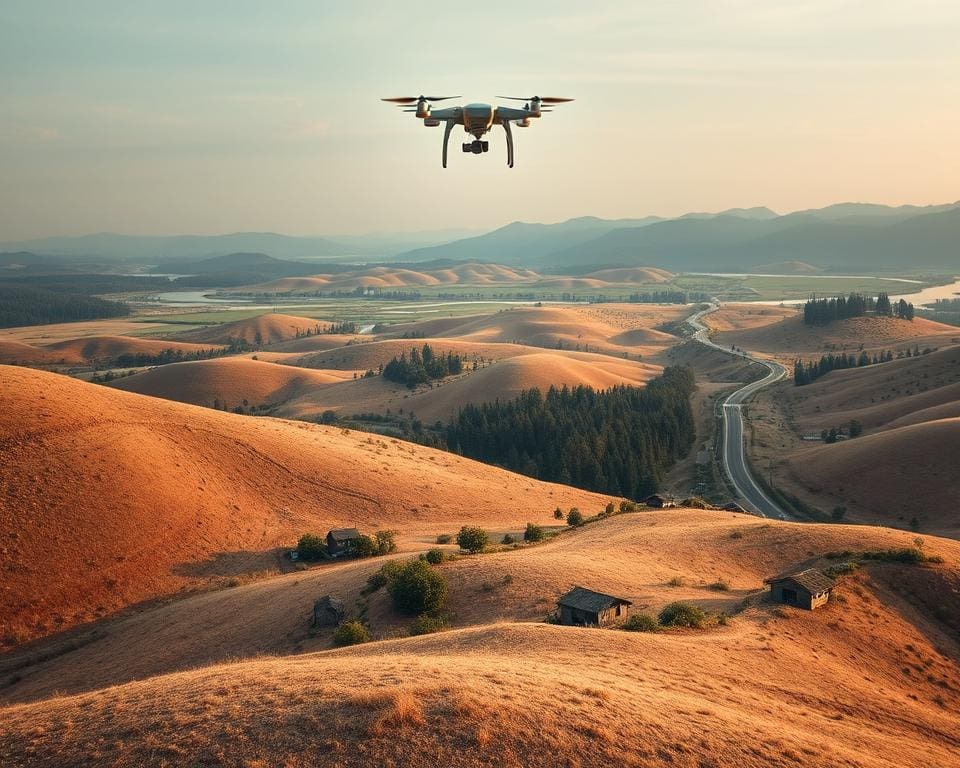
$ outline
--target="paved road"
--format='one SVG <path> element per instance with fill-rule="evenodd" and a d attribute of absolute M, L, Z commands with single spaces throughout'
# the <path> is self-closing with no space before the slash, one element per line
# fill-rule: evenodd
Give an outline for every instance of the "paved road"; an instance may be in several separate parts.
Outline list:
<path fill-rule="evenodd" d="M 766 376 L 731 393 L 722 404 L 723 434 L 721 458 L 729 479 L 740 498 L 739 503 L 748 510 L 766 517 L 790 519 L 789 515 L 766 494 L 753 477 L 745 458 L 743 406 L 756 392 L 778 381 L 786 375 L 786 369 L 778 363 L 753 357 L 745 353 L 738 353 L 716 344 L 710 340 L 707 326 L 702 322 L 702 318 L 718 309 L 720 305 L 715 301 L 706 309 L 700 311 L 688 318 L 687 322 L 694 330 L 693 338 L 701 343 L 727 353 L 737 355 L 756 362 L 769 369 Z"/>

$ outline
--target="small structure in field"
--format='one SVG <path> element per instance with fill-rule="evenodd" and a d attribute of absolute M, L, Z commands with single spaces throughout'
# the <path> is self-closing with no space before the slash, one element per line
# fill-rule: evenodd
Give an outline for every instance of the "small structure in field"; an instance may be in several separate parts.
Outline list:
<path fill-rule="evenodd" d="M 342 600 L 335 598 L 330 595 L 327 595 L 315 601 L 313 611 L 312 627 L 326 627 L 339 625 L 345 616 L 344 604 Z"/>
<path fill-rule="evenodd" d="M 657 494 L 653 494 L 642 501 L 647 506 L 653 508 L 672 508 L 678 506 L 674 499 Z"/>
<path fill-rule="evenodd" d="M 802 571 L 775 577 L 765 580 L 770 586 L 772 599 L 777 602 L 802 608 L 812 610 L 825 605 L 828 601 L 835 584 L 835 580 L 816 569 L 811 568 Z"/>
<path fill-rule="evenodd" d="M 575 587 L 559 599 L 557 603 L 560 623 L 567 626 L 606 626 L 625 619 L 628 615 L 631 601 L 580 587 Z"/>
<path fill-rule="evenodd" d="M 723 506 L 721 510 L 734 512 L 739 513 L 745 513 L 748 511 L 738 503 L 733 501 L 730 501 Z"/>
<path fill-rule="evenodd" d="M 346 529 L 333 529 L 328 532 L 327 537 L 327 551 L 330 556 L 335 557 L 350 553 L 354 543 L 360 538 L 360 532 L 355 528 L 348 528 Z"/>

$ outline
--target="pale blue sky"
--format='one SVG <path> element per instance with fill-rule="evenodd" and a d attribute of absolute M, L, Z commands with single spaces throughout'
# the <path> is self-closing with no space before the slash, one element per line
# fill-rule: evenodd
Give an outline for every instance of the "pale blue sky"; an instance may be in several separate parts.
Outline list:
<path fill-rule="evenodd" d="M 161 2 L 1 0 L 0 16 L 0 240 L 84 232 L 170 233 L 266 230 L 310 234 L 496 226 L 515 219 L 552 221 L 585 214 L 613 217 L 755 205 L 791 210 L 845 200 L 924 203 L 959 199 L 960 157 L 960 3 L 931 1 L 763 0 L 628 2 L 488 2 L 479 6 L 434 2 Z M 507 170 L 501 130 L 492 133 L 489 155 L 453 154 L 447 171 L 440 169 L 441 129 L 429 129 L 377 99 L 433 90 L 485 101 L 500 93 L 573 96 L 578 100 L 517 135 L 517 168 Z"/>

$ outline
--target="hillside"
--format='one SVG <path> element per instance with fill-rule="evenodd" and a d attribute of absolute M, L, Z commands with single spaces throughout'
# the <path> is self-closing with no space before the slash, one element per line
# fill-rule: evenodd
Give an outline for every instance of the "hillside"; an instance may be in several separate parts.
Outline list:
<path fill-rule="evenodd" d="M 793 453 L 785 463 L 788 480 L 798 484 L 815 500 L 827 499 L 820 505 L 828 509 L 841 503 L 851 509 L 855 518 L 891 525 L 906 526 L 915 517 L 922 531 L 960 538 L 960 517 L 951 501 L 960 495 L 960 475 L 956 470 L 956 458 L 960 453 L 960 415 L 903 426 L 829 445 L 823 444 Z"/>
<path fill-rule="evenodd" d="M 948 561 L 938 567 L 871 566 L 843 580 L 831 605 L 813 614 L 756 601 L 765 576 L 833 549 L 904 546 L 911 534 L 856 526 L 798 525 L 691 509 L 623 515 L 570 533 L 539 547 L 459 560 L 439 566 L 449 576 L 455 630 L 318 653 L 327 638 L 307 638 L 305 623 L 314 596 L 334 591 L 352 601 L 373 564 L 349 563 L 200 595 L 104 623 L 101 633 L 72 651 L 39 657 L 3 695 L 9 703 L 0 710 L 0 753 L 11 766 L 27 765 L 38 754 L 72 767 L 93 758 L 119 767 L 191 763 L 209 755 L 226 764 L 476 766 L 736 765 L 889 768 L 892 753 L 898 766 L 952 765 L 960 751 L 953 714 L 960 703 L 955 596 L 942 601 L 937 619 L 937 597 L 960 585 L 958 544 L 928 537 L 926 546 Z M 545 625 L 540 619 L 574 579 L 633 598 L 637 611 L 650 611 L 676 597 L 735 612 L 727 627 L 645 634 Z M 705 584 L 721 576 L 732 580 L 731 593 L 709 591 Z M 382 592 L 374 595 L 373 629 L 382 614 Z M 684 586 L 669 586 L 672 577 L 683 577 Z"/>
<path fill-rule="evenodd" d="M 520 524 L 529 519 L 548 520 L 556 504 L 602 507 L 603 497 L 518 476 L 445 453 L 332 428 L 228 414 L 110 389 L 39 371 L 4 366 L 0 371 L 0 440 L 5 457 L 0 467 L 1 538 L 7 570 L 0 588 L 6 607 L 0 639 L 5 644 L 45 635 L 132 604 L 221 576 L 247 573 L 276 566 L 275 548 L 292 544 L 303 531 L 322 531 L 338 525 L 397 529 L 401 535 L 474 521 L 487 525 Z M 56 568 L 49 567 L 50 554 L 55 552 Z"/>
<path fill-rule="evenodd" d="M 0 364 L 81 365 L 111 361 L 122 355 L 158 355 L 168 350 L 189 353 L 207 352 L 215 349 L 216 341 L 205 344 L 121 336 L 84 336 L 41 346 L 30 345 L 12 341 L 0 340 Z"/>
<path fill-rule="evenodd" d="M 615 268 L 603 269 L 589 273 L 585 276 L 612 283 L 638 283 L 643 284 L 668 282 L 675 276 L 671 273 L 662 269 L 650 267 L 633 267 L 631 268 Z"/>
<path fill-rule="evenodd" d="M 818 357 L 827 353 L 896 350 L 917 345 L 922 349 L 939 347 L 960 342 L 960 331 L 955 327 L 920 318 L 910 321 L 892 317 L 857 317 L 837 321 L 825 326 L 806 325 L 798 314 L 776 323 L 754 325 L 748 322 L 740 329 L 718 332 L 711 337 L 720 345 L 735 345 L 749 350 L 777 356 L 792 361 L 797 358 Z M 708 316 L 708 322 L 713 324 L 712 316 Z"/>
<path fill-rule="evenodd" d="M 209 327 L 177 334 L 176 338 L 199 342 L 227 344 L 234 338 L 256 345 L 271 344 L 292 339 L 321 330 L 327 324 L 314 319 L 275 313 L 266 313 L 255 317 L 214 325 Z"/>
<path fill-rule="evenodd" d="M 515 345 L 500 345 L 505 347 L 497 363 L 461 375 L 412 392 L 402 385 L 387 381 L 380 377 L 345 382 L 313 391 L 284 405 L 278 415 L 296 418 L 310 418 L 331 410 L 342 416 L 369 413 L 399 412 L 414 413 L 423 423 L 448 422 L 463 405 L 512 399 L 526 389 L 537 387 L 544 392 L 551 386 L 572 386 L 583 385 L 603 390 L 617 385 L 640 386 L 661 372 L 661 367 L 632 361 L 620 360 L 597 354 L 553 351 L 549 352 Z M 447 340 L 428 340 L 436 350 L 469 349 L 469 345 L 452 344 Z M 364 351 L 372 352 L 389 342 L 381 342 Z"/>
<path fill-rule="evenodd" d="M 247 358 L 230 357 L 218 359 L 162 365 L 112 382 L 111 386 L 126 391 L 209 407 L 219 406 L 226 410 L 241 405 L 245 407 L 271 405 L 299 397 L 319 387 L 351 378 L 351 373 L 342 371 L 330 372 L 305 369 Z"/>

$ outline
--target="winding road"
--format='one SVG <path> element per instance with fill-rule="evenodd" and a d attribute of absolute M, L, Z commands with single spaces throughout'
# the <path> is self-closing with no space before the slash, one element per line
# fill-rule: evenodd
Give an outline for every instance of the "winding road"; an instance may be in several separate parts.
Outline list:
<path fill-rule="evenodd" d="M 744 386 L 727 396 L 722 405 L 723 425 L 723 435 L 721 457 L 724 468 L 733 487 L 739 496 L 739 503 L 747 510 L 763 516 L 787 520 L 791 517 L 765 493 L 751 473 L 745 455 L 744 426 L 742 407 L 756 392 L 778 381 L 786 375 L 787 369 L 778 363 L 754 357 L 742 352 L 734 352 L 711 341 L 709 337 L 709 329 L 701 319 L 720 308 L 720 303 L 714 300 L 710 306 L 691 315 L 686 322 L 694 329 L 693 338 L 700 343 L 729 354 L 740 356 L 764 366 L 769 371 L 765 377 Z"/>

